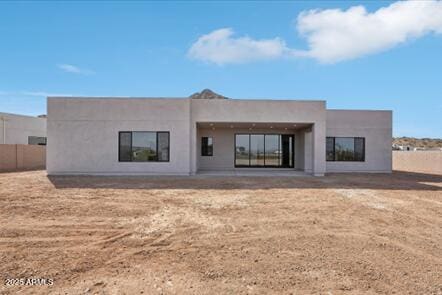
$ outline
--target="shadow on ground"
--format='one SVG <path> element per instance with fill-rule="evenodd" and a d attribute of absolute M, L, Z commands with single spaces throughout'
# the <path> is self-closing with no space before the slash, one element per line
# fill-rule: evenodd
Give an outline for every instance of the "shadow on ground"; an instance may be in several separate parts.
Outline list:
<path fill-rule="evenodd" d="M 391 174 L 373 174 L 363 173 L 329 174 L 324 177 L 279 177 L 219 176 L 47 176 L 54 186 L 59 189 L 69 188 L 106 189 L 217 189 L 221 190 L 238 189 L 297 189 L 327 189 L 331 188 L 344 189 L 348 188 L 359 189 L 406 190 L 419 190 L 442 191 L 442 175 L 437 175 L 407 172 L 400 172 L 396 171 Z"/>

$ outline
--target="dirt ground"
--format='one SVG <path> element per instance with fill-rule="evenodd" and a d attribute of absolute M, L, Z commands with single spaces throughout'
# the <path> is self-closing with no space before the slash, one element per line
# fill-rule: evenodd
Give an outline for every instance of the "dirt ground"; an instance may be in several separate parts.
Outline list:
<path fill-rule="evenodd" d="M 0 273 L 2 280 L 0 293 L 75 294 L 89 293 L 106 294 L 306 294 L 442 294 L 442 176 L 408 173 L 395 173 L 391 175 L 336 174 L 325 177 L 217 177 L 211 176 L 177 177 L 48 177 L 43 171 L 0 174 Z M 52 286 L 8 286 L 4 283 L 11 278 L 45 278 L 54 280 Z"/>

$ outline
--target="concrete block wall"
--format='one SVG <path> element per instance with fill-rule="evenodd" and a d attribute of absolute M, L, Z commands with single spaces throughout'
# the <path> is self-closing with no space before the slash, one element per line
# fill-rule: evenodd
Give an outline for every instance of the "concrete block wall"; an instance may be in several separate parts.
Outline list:
<path fill-rule="evenodd" d="M 442 175 L 442 151 L 393 151 L 393 170 L 412 172 L 420 172 L 425 173 Z"/>
<path fill-rule="evenodd" d="M 15 171 L 26 170 L 45 169 L 46 157 L 46 147 L 44 146 L 33 145 L 9 144 L 0 144 L 0 171 Z"/>

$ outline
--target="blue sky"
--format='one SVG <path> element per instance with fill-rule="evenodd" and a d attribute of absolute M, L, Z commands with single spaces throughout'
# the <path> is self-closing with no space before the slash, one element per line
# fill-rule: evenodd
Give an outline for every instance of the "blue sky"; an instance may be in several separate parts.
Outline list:
<path fill-rule="evenodd" d="M 81 2 L 51 2 L 0 2 L 0 112 L 6 112 L 35 115 L 46 113 L 46 95 L 123 96 L 171 96 L 182 97 L 207 88 L 232 98 L 327 99 L 327 108 L 350 109 L 390 109 L 394 111 L 394 136 L 442 137 L 442 23 L 433 17 L 442 19 L 441 1 L 414 1 L 414 3 L 426 3 L 422 9 L 392 2 L 309 1 L 265 2 L 261 1 L 189 2 Z M 391 24 L 385 24 L 384 19 L 389 19 Z"/>

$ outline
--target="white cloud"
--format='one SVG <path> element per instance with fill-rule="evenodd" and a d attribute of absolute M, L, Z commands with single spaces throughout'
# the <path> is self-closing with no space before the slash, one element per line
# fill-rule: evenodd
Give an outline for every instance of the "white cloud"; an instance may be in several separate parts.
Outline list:
<path fill-rule="evenodd" d="M 313 10 L 301 13 L 297 20 L 297 28 L 301 35 L 306 37 L 309 47 L 307 51 L 296 51 L 295 55 L 314 58 L 324 63 L 333 63 L 366 55 L 386 50 L 412 39 L 418 38 L 430 33 L 442 33 L 442 1 L 399 1 L 369 14 L 363 6 L 355 6 L 343 11 L 339 9 Z"/>
<path fill-rule="evenodd" d="M 94 74 L 94 72 L 88 69 L 83 69 L 78 67 L 74 65 L 68 64 L 57 64 L 57 67 L 62 70 L 69 73 L 79 74 L 86 75 Z"/>
<path fill-rule="evenodd" d="M 399 1 L 370 13 L 362 6 L 354 6 L 346 10 L 337 9 L 315 10 L 304 11 L 298 15 L 296 27 L 301 36 L 306 38 L 308 45 L 308 50 L 291 49 L 287 47 L 285 41 L 279 38 L 256 40 L 249 37 L 233 37 L 234 31 L 230 28 L 222 28 L 200 37 L 191 47 L 188 52 L 188 57 L 220 65 L 230 63 L 242 63 L 260 60 L 288 57 L 301 57 L 312 58 L 324 63 L 334 63 L 367 55 L 387 50 L 407 41 L 418 38 L 430 33 L 442 33 L 442 1 L 429 0 L 427 1 Z"/>
<path fill-rule="evenodd" d="M 0 91 L 0 96 L 20 97 L 44 97 L 55 96 L 53 97 L 60 96 L 78 96 L 76 95 L 64 93 L 60 93 L 41 91 Z"/>
<path fill-rule="evenodd" d="M 252 61 L 278 58 L 284 55 L 288 49 L 286 46 L 284 41 L 279 38 L 269 39 L 255 40 L 248 37 L 233 37 L 234 31 L 230 28 L 222 28 L 202 36 L 192 45 L 188 52 L 188 56 L 191 58 L 214 63 L 220 65 L 230 63 L 242 63 Z"/>
<path fill-rule="evenodd" d="M 60 93 L 56 93 L 41 91 L 21 91 L 18 93 L 24 96 L 29 96 L 42 97 L 46 97 L 55 96 L 53 97 L 60 96 L 73 96 L 72 94 Z"/>

